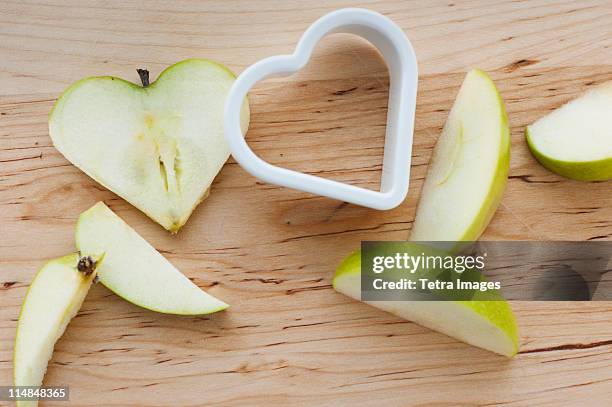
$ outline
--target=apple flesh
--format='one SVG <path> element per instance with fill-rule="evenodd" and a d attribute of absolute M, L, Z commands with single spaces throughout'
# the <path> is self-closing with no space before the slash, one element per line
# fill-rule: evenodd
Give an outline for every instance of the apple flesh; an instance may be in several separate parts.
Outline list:
<path fill-rule="evenodd" d="M 501 98 L 493 82 L 486 73 L 480 70 L 472 70 L 467 75 L 460 89 L 442 132 L 435 147 L 422 192 L 410 238 L 414 241 L 476 241 L 488 224 L 496 210 L 506 185 L 510 159 L 510 134 L 506 112 Z"/>
<path fill-rule="evenodd" d="M 511 309 L 507 302 L 501 299 L 497 301 L 372 301 L 366 303 L 377 308 L 472 345 L 510 358 L 518 352 L 518 332 L 515 320 Z M 356 300 L 361 300 L 361 251 L 356 251 L 349 256 L 340 264 L 333 278 L 332 285 L 335 290 Z"/>
<path fill-rule="evenodd" d="M 50 115 L 49 124 L 50 135 L 55 146 L 67 159 L 95 180 L 131 203 L 169 231 L 176 232 L 187 220 L 194 209 L 206 196 L 212 182 L 229 156 L 229 148 L 225 141 L 222 123 L 225 98 L 235 79 L 234 74 L 222 65 L 203 59 L 189 59 L 171 66 L 161 73 L 156 81 L 142 87 L 116 77 L 96 77 L 86 78 L 70 86 L 58 100 Z M 247 131 L 249 120 L 249 108 L 246 99 L 240 116 L 243 133 Z"/>
<path fill-rule="evenodd" d="M 503 102 L 493 82 L 484 71 L 474 70 L 467 74 L 434 151 L 422 192 L 411 236 L 412 241 L 432 242 L 436 241 L 451 242 L 476 240 L 486 228 L 500 201 L 506 182 L 509 167 L 510 145 L 508 122 Z M 480 348 L 510 357 L 518 352 L 518 331 L 512 309 L 500 296 L 498 300 L 480 301 L 373 301 L 368 304 Z M 333 279 L 333 286 L 335 290 L 357 300 L 361 300 L 361 252 L 357 251 L 347 257 L 337 269 Z M 452 243 L 451 252 L 460 246 Z"/>
<path fill-rule="evenodd" d="M 100 264 L 101 256 L 97 256 L 79 258 L 79 254 L 72 254 L 48 262 L 38 271 L 29 288 L 23 303 L 18 322 L 14 351 L 14 386 L 41 386 L 48 362 L 52 355 L 55 343 L 62 335 L 71 319 L 76 315 L 82 304 L 96 275 L 96 267 Z M 35 406 L 38 402 L 32 401 L 21 401 L 16 404 L 23 406 Z"/>
<path fill-rule="evenodd" d="M 543 166 L 556 173 L 568 178 L 584 181 L 603 181 L 612 179 L 612 80 L 590 90 L 580 97 L 568 103 L 536 121 L 526 129 L 526 139 L 531 152 L 534 156 Z"/>
<path fill-rule="evenodd" d="M 144 308 L 163 313 L 185 315 L 199 315 L 211 313 L 225 309 L 228 305 L 203 291 L 186 277 L 170 263 L 153 247 L 102 202 L 98 203 L 80 215 L 76 229 L 76 244 L 79 251 L 84 255 L 101 252 L 105 253 L 104 261 L 98 269 L 98 279 L 109 289 L 126 300 Z"/>

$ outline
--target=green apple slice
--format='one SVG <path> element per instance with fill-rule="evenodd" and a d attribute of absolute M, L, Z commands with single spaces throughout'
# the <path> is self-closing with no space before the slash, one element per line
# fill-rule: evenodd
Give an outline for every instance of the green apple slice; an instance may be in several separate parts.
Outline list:
<path fill-rule="evenodd" d="M 52 355 L 55 343 L 62 335 L 71 319 L 77 314 L 87 294 L 96 274 L 96 266 L 100 260 L 100 256 L 79 258 L 79 254 L 71 254 L 48 262 L 38 271 L 31 284 L 22 305 L 17 328 L 14 351 L 14 386 L 41 386 L 48 362 Z M 32 401 L 20 401 L 17 405 L 26 406 L 35 406 L 38 402 Z"/>
<path fill-rule="evenodd" d="M 543 166 L 556 173 L 568 178 L 584 181 L 603 181 L 612 179 L 612 80 L 590 90 L 578 98 L 553 111 L 526 128 L 526 137 L 528 145 L 533 155 Z"/>
<path fill-rule="evenodd" d="M 374 301 L 365 303 L 428 328 L 442 333 L 474 346 L 484 349 L 509 357 L 514 356 L 518 350 L 518 332 L 515 320 L 511 309 L 506 301 Z M 332 283 L 335 290 L 356 300 L 361 300 L 361 251 L 356 251 L 346 258 L 339 266 L 334 276 Z"/>
<path fill-rule="evenodd" d="M 476 240 L 486 228 L 500 201 L 506 182 L 509 167 L 510 145 L 508 122 L 503 102 L 493 82 L 484 71 L 472 70 L 466 76 L 435 149 L 422 192 L 410 240 L 423 242 L 432 241 L 452 242 Z M 478 347 L 509 357 L 518 352 L 518 331 L 512 309 L 501 297 L 496 301 L 375 301 L 367 303 L 373 306 Z M 338 291 L 352 298 L 361 300 L 361 256 L 358 250 L 347 257 L 338 268 L 333 279 L 333 287 Z M 458 246 L 454 244 L 451 250 L 455 250 Z"/>
<path fill-rule="evenodd" d="M 76 229 L 76 244 L 79 251 L 84 255 L 101 252 L 105 253 L 104 261 L 98 269 L 98 278 L 109 289 L 128 301 L 147 309 L 163 313 L 185 315 L 199 315 L 212 313 L 225 309 L 228 305 L 203 291 L 180 272 L 153 247 L 102 202 L 98 203 L 80 215 Z"/>
<path fill-rule="evenodd" d="M 222 123 L 224 104 L 228 92 L 235 79 L 234 74 L 222 65 L 203 59 L 189 59 L 171 66 L 161 73 L 156 81 L 150 84 L 143 80 L 144 87 L 113 77 L 92 77 L 81 80 L 69 87 L 59 99 L 50 115 L 49 124 L 50 135 L 56 148 L 71 162 L 95 180 L 131 203 L 169 231 L 176 232 L 185 223 L 196 206 L 206 197 L 209 187 L 229 156 L 229 148 L 225 141 Z M 245 99 L 241 116 L 242 129 L 245 133 L 249 122 L 249 106 Z"/>
<path fill-rule="evenodd" d="M 467 74 L 436 145 L 421 194 L 414 224 L 410 238 L 414 241 L 476 241 L 491 219 L 500 201 L 506 184 L 510 158 L 510 135 L 508 121 L 503 102 L 493 82 L 486 73 L 480 70 L 472 70 Z"/>

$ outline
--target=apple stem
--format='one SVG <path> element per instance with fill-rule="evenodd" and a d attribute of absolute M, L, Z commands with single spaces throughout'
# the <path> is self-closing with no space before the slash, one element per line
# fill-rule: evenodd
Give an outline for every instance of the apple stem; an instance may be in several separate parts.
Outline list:
<path fill-rule="evenodd" d="M 143 87 L 148 87 L 150 83 L 149 80 L 149 71 L 146 69 L 137 69 L 137 71 L 140 77 L 142 84 Z"/>
<path fill-rule="evenodd" d="M 93 273 L 96 267 L 97 262 L 93 260 L 90 256 L 85 256 L 87 257 L 83 257 L 79 258 L 79 260 L 77 264 L 77 270 L 82 273 L 86 276 L 88 276 Z"/>

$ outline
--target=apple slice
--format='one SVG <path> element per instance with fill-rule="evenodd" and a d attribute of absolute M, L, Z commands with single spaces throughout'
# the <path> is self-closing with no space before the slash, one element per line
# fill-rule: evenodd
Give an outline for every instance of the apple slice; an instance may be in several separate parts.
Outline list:
<path fill-rule="evenodd" d="M 62 335 L 71 319 L 75 316 L 82 304 L 96 274 L 96 269 L 102 257 L 96 256 L 79 258 L 79 254 L 72 254 L 49 261 L 38 271 L 29 288 L 21 308 L 17 329 L 14 351 L 14 386 L 41 386 L 48 362 L 51 357 L 55 343 Z M 38 402 L 18 402 L 18 405 L 36 405 Z"/>
<path fill-rule="evenodd" d="M 199 315 L 212 313 L 228 308 L 227 304 L 201 290 L 170 263 L 153 247 L 103 203 L 99 202 L 81 214 L 76 227 L 76 246 L 83 255 L 105 252 L 104 261 L 98 269 L 98 278 L 108 288 L 124 299 L 144 308 L 163 313 L 185 315 Z"/>
<path fill-rule="evenodd" d="M 514 356 L 518 350 L 518 331 L 512 311 L 507 302 L 502 299 L 498 301 L 374 301 L 365 303 L 428 328 L 442 333 L 474 346 L 484 349 L 509 357 Z M 347 257 L 339 266 L 332 280 L 332 285 L 335 290 L 356 300 L 361 300 L 361 251 L 356 251 Z"/>
<path fill-rule="evenodd" d="M 486 228 L 501 199 L 509 168 L 510 146 L 508 122 L 502 100 L 494 84 L 487 74 L 479 70 L 472 70 L 466 76 L 435 149 L 422 192 L 410 240 L 423 242 L 432 241 L 453 242 L 464 240 L 476 240 Z M 501 297 L 493 301 L 375 301 L 367 303 L 373 306 L 478 347 L 509 357 L 518 352 L 518 329 L 510 306 Z M 347 257 L 338 268 L 333 279 L 333 286 L 335 290 L 357 300 L 361 299 L 361 255 L 359 250 Z M 454 243 L 451 251 L 459 247 Z"/>
<path fill-rule="evenodd" d="M 533 155 L 543 166 L 556 173 L 568 178 L 585 181 L 602 181 L 612 179 L 612 80 L 588 91 L 580 97 L 555 110 L 526 128 L 526 137 L 528 145 Z"/>
<path fill-rule="evenodd" d="M 508 121 L 503 102 L 493 82 L 486 73 L 480 70 L 472 70 L 467 75 L 462 85 L 434 151 L 422 191 L 411 236 L 412 241 L 476 241 L 491 219 L 500 201 L 506 184 L 510 158 L 510 135 Z"/>
<path fill-rule="evenodd" d="M 49 124 L 50 135 L 56 148 L 71 162 L 95 180 L 131 203 L 169 231 L 176 232 L 185 223 L 196 206 L 204 199 L 213 180 L 229 156 L 229 149 L 224 138 L 222 121 L 225 98 L 235 78 L 234 74 L 222 65 L 203 59 L 189 59 L 171 66 L 161 73 L 154 83 L 148 84 L 148 72 L 140 71 L 143 81 L 143 87 L 115 77 L 94 77 L 83 79 L 70 86 L 58 100 L 50 115 Z M 242 129 L 245 133 L 249 122 L 249 106 L 245 99 L 241 116 Z"/>

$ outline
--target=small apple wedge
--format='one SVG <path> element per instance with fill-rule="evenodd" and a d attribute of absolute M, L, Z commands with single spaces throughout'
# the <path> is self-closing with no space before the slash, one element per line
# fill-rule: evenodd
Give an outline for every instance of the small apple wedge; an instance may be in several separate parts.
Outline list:
<path fill-rule="evenodd" d="M 460 89 L 442 132 L 436 144 L 423 188 L 410 238 L 414 241 L 476 241 L 490 221 L 498 206 L 506 184 L 510 159 L 510 135 L 508 121 L 503 102 L 493 82 L 486 73 L 480 70 L 472 70 L 467 75 Z"/>
<path fill-rule="evenodd" d="M 148 71 L 140 70 L 143 87 L 115 77 L 89 77 L 74 83 L 59 98 L 50 115 L 49 130 L 54 146 L 71 162 L 95 180 L 131 203 L 169 231 L 176 232 L 183 226 L 196 206 L 206 197 L 211 184 L 229 156 L 229 148 L 225 141 L 222 123 L 225 98 L 235 79 L 234 74 L 222 65 L 203 59 L 189 59 L 171 66 L 161 73 L 156 81 L 148 84 Z M 246 98 L 241 113 L 241 125 L 244 134 L 249 125 L 249 107 Z"/>
<path fill-rule="evenodd" d="M 411 241 L 432 242 L 452 242 L 451 253 L 459 247 L 455 242 L 476 240 L 486 228 L 500 201 L 506 182 L 509 167 L 510 147 L 508 122 L 503 102 L 494 84 L 487 74 L 479 70 L 472 70 L 467 74 L 436 146 L 421 195 L 411 236 Z M 373 301 L 368 304 L 475 346 L 509 357 L 518 353 L 518 331 L 512 311 L 508 303 L 499 296 L 487 301 Z M 356 251 L 347 257 L 337 269 L 333 279 L 333 286 L 335 290 L 357 300 L 361 300 L 361 251 Z"/>
<path fill-rule="evenodd" d="M 76 245 L 82 255 L 105 252 L 104 261 L 98 269 L 98 279 L 109 289 L 126 300 L 144 308 L 163 313 L 185 315 L 199 315 L 212 313 L 225 309 L 228 305 L 203 291 L 180 272 L 153 247 L 102 202 L 98 203 L 80 215 L 76 229 Z"/>
<path fill-rule="evenodd" d="M 578 98 L 573 100 L 538 120 L 526 128 L 525 135 L 530 150 L 536 159 L 546 168 L 564 177 L 584 181 L 603 181 L 612 179 L 612 80 L 588 91 Z"/>
<path fill-rule="evenodd" d="M 82 304 L 96 275 L 96 269 L 101 260 L 101 256 L 81 257 L 77 254 L 71 254 L 48 262 L 38 271 L 31 284 L 22 305 L 17 327 L 14 351 L 14 386 L 41 386 L 48 362 L 52 355 L 55 343 L 62 335 L 71 319 L 76 315 Z M 37 401 L 19 401 L 18 406 L 37 406 Z"/>
<path fill-rule="evenodd" d="M 515 320 L 511 309 L 507 302 L 500 298 L 500 301 L 374 301 L 366 303 L 377 308 L 472 345 L 508 357 L 514 356 L 518 350 L 518 332 Z M 332 280 L 332 285 L 335 290 L 353 299 L 361 301 L 361 251 L 356 251 L 347 257 L 339 266 Z"/>

